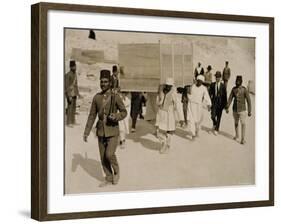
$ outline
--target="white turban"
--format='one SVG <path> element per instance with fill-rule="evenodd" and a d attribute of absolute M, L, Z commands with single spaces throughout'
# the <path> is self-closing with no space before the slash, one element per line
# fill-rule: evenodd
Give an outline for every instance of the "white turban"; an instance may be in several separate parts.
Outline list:
<path fill-rule="evenodd" d="M 200 81 L 205 82 L 205 77 L 202 75 L 198 75 L 197 78 L 197 80 L 202 80 Z"/>
<path fill-rule="evenodd" d="M 173 78 L 169 77 L 166 79 L 166 80 L 165 84 L 168 85 L 172 85 L 173 87 L 174 83 L 174 82 Z"/>

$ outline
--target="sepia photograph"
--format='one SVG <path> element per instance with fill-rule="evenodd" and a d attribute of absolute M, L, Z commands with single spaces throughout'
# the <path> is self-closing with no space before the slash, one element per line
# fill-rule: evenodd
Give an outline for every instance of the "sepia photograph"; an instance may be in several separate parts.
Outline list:
<path fill-rule="evenodd" d="M 123 31 L 64 27 L 64 92 L 60 97 L 64 97 L 64 194 L 84 194 L 105 192 L 125 192 L 170 190 L 255 185 L 255 87 L 256 41 L 255 37 L 243 37 L 168 33 Z"/>
<path fill-rule="evenodd" d="M 32 110 L 32 145 L 31 150 L 32 192 L 31 197 L 32 217 L 37 220 L 49 220 L 153 214 L 267 206 L 274 206 L 274 18 L 254 16 L 128 8 L 46 3 L 39 3 L 32 6 L 32 90 L 31 94 Z"/>

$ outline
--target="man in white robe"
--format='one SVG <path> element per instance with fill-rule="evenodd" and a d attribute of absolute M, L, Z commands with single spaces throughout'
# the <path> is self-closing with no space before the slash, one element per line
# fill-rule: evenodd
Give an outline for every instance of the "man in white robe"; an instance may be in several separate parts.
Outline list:
<path fill-rule="evenodd" d="M 127 113 L 127 115 L 123 120 L 119 121 L 119 131 L 120 143 L 120 147 L 121 149 L 125 149 L 126 135 L 129 134 L 129 119 L 130 117 Z M 128 96 L 128 92 L 121 92 L 120 95 L 121 98 L 127 111 L 130 111 L 131 101 L 129 97 Z"/>
<path fill-rule="evenodd" d="M 175 89 L 173 88 L 174 84 L 174 82 L 173 78 L 167 78 L 163 89 L 160 91 L 158 99 L 157 105 L 159 105 L 159 109 L 157 115 L 157 119 L 156 121 L 160 131 L 159 136 L 160 141 L 162 145 L 160 151 L 160 153 L 167 153 L 171 147 L 171 140 L 173 134 L 174 134 L 176 127 L 176 121 L 175 114 L 177 110 L 177 102 Z"/>
<path fill-rule="evenodd" d="M 203 120 L 203 107 L 206 106 L 210 112 L 211 104 L 211 100 L 208 92 L 206 87 L 203 84 L 206 78 L 202 75 L 198 75 L 196 79 L 196 84 L 191 85 L 190 93 L 188 93 L 188 100 L 189 98 L 188 107 L 187 118 L 188 122 L 188 126 L 192 134 L 192 139 L 199 136 L 199 131 L 201 127 L 201 123 Z"/>

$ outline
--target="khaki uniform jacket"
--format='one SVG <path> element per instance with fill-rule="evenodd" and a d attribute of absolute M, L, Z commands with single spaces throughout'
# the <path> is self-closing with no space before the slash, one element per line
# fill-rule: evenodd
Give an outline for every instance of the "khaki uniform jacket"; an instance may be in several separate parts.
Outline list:
<path fill-rule="evenodd" d="M 69 72 L 65 74 L 65 93 L 66 97 L 72 97 L 77 96 L 79 95 L 78 84 L 77 78 L 77 74 L 71 71 L 69 71 Z"/>
<path fill-rule="evenodd" d="M 224 81 L 228 81 L 229 80 L 231 75 L 231 71 L 229 67 L 226 68 L 226 66 L 223 70 L 223 74 L 222 78 Z"/>
<path fill-rule="evenodd" d="M 111 87 L 112 89 L 116 89 L 119 88 L 119 80 L 117 76 L 112 75 L 111 78 Z"/>
<path fill-rule="evenodd" d="M 116 111 L 116 115 L 117 121 L 109 125 L 107 122 L 107 117 L 110 113 L 113 96 L 113 94 L 110 89 L 108 91 L 104 93 L 100 92 L 95 95 L 92 102 L 90 111 L 86 125 L 84 133 L 85 137 L 89 135 L 95 121 L 97 115 L 99 120 L 98 121 L 96 126 L 97 130 L 96 132 L 97 136 L 102 137 L 107 137 L 118 136 L 119 134 L 119 128 L 118 121 L 123 120 L 127 115 L 127 111 L 124 104 L 122 100 L 118 94 L 115 94 L 115 103 L 113 106 L 113 111 Z"/>
<path fill-rule="evenodd" d="M 246 111 L 246 102 L 247 100 L 247 104 L 248 112 L 251 113 L 251 101 L 248 90 L 243 86 L 235 87 L 237 86 L 233 87 L 228 100 L 227 107 L 228 109 L 234 97 L 233 110 L 235 112 L 239 112 Z"/>

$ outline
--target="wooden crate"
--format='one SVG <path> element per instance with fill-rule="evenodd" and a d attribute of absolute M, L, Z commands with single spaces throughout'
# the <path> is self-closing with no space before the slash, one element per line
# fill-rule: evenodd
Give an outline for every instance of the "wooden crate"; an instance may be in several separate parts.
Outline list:
<path fill-rule="evenodd" d="M 119 44 L 118 49 L 118 59 L 121 72 L 120 73 L 120 84 L 122 90 L 131 91 L 135 91 L 156 92 L 159 85 L 164 83 L 167 77 L 173 77 L 175 81 L 175 86 L 183 86 L 192 83 L 193 75 L 193 53 L 192 44 L 172 44 L 150 43 L 141 43 L 137 44 Z"/>

